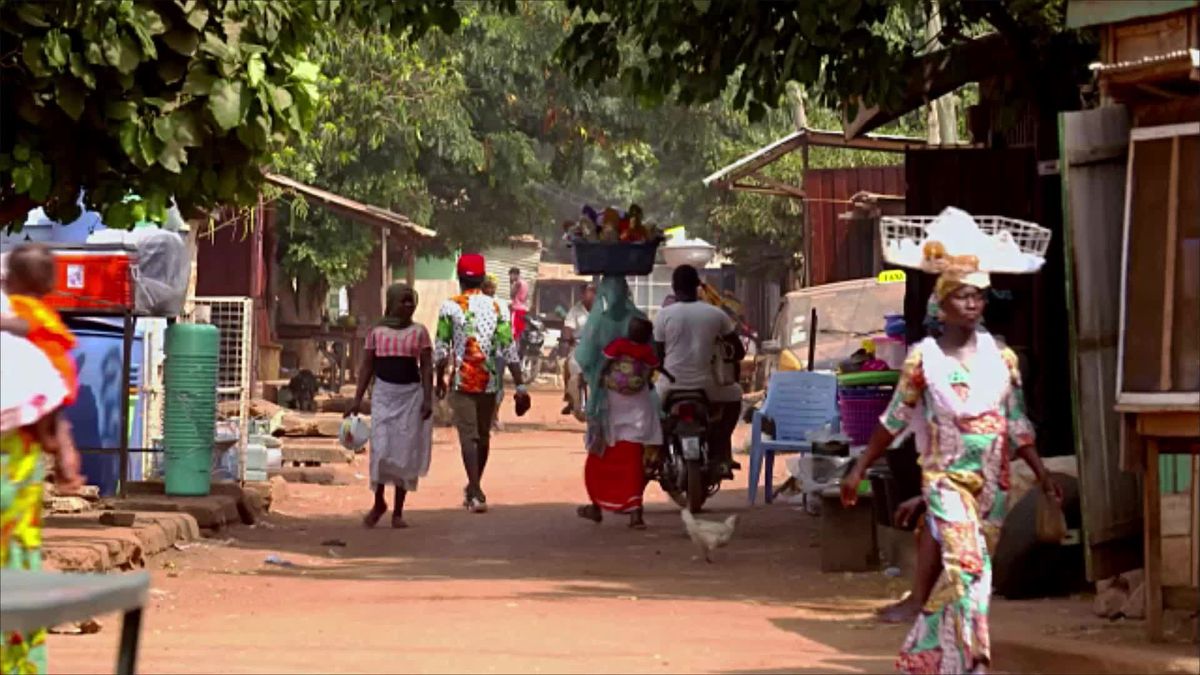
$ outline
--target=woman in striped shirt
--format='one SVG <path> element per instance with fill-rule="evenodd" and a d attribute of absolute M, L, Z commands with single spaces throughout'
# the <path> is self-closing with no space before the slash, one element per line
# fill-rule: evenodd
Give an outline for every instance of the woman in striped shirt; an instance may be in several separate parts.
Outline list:
<path fill-rule="evenodd" d="M 432 341 L 426 328 L 412 320 L 418 301 L 417 292 L 406 284 L 394 284 L 388 289 L 385 315 L 367 336 L 354 404 L 348 414 L 358 414 L 368 386 L 373 386 L 371 398 L 370 486 L 374 493 L 374 506 L 364 518 L 364 526 L 373 527 L 386 512 L 385 487 L 390 484 L 396 488 L 392 525 L 395 529 L 408 527 L 402 516 L 407 491 L 416 491 L 419 478 L 428 473 L 432 443 Z"/>

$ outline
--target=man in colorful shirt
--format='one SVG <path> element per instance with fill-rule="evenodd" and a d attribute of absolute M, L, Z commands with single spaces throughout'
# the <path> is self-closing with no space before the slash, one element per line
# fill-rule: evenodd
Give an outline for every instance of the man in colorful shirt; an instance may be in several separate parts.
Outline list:
<path fill-rule="evenodd" d="M 496 365 L 498 357 L 506 362 L 516 387 L 514 398 L 518 417 L 529 409 L 530 399 L 523 382 L 511 323 L 496 300 L 481 291 L 487 275 L 484 258 L 477 254 L 463 254 L 456 268 L 463 293 L 444 302 L 440 309 L 435 340 L 436 388 L 439 398 L 449 395 L 449 401 L 460 444 L 468 484 L 464 490 L 464 507 L 481 514 L 487 510 L 486 497 L 480 487 L 490 450 L 490 434 L 503 374 Z M 453 367 L 452 381 L 447 385 L 446 374 L 448 367 Z"/>

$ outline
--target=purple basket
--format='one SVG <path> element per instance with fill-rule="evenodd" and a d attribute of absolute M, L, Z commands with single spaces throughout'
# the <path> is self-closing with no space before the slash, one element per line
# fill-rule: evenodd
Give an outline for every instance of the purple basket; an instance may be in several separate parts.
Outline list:
<path fill-rule="evenodd" d="M 862 445 L 868 442 L 881 416 L 886 410 L 893 394 L 893 387 L 839 387 L 838 402 L 842 430 L 851 440 L 853 445 Z"/>

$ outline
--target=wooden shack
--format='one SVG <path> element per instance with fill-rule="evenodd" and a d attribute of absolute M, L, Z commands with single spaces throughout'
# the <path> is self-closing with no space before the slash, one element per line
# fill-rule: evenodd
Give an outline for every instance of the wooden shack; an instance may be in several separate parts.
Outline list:
<path fill-rule="evenodd" d="M 1163 607 L 1195 610 L 1200 603 L 1200 560 L 1197 510 L 1200 505 L 1200 188 L 1200 4 L 1196 2 L 1091 2 L 1072 0 L 1067 20 L 1071 27 L 1093 27 L 1100 33 L 1101 57 L 1093 66 L 1103 105 L 1090 118 L 1065 119 L 1064 144 L 1076 143 L 1076 165 L 1100 162 L 1119 154 L 1124 156 L 1123 212 L 1101 241 L 1121 256 L 1114 276 L 1119 276 L 1119 313 L 1111 330 L 1117 336 L 1113 375 L 1122 469 L 1141 474 L 1148 635 L 1151 640 L 1163 639 Z M 1082 277 L 1096 273 L 1102 261 L 1083 252 L 1085 237 L 1076 237 L 1078 260 L 1074 298 L 1086 305 L 1088 290 L 1077 286 Z M 1073 197 L 1069 181 L 1066 192 L 1072 204 L 1084 205 L 1090 197 L 1080 191 Z M 1103 254 L 1095 244 L 1092 253 Z"/>

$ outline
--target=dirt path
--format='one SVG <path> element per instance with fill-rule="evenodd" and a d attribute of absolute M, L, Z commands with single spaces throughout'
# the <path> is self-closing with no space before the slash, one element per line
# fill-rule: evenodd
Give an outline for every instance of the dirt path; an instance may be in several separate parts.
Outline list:
<path fill-rule="evenodd" d="M 360 476 L 352 486 L 289 485 L 265 527 L 233 529 L 228 540 L 153 559 L 154 591 L 144 627 L 140 666 L 146 673 L 415 672 L 888 672 L 904 629 L 876 626 L 868 618 L 880 597 L 903 586 L 876 575 L 820 575 L 814 520 L 784 505 L 747 510 L 742 480 L 714 500 L 713 515 L 742 513 L 735 541 L 710 565 L 695 560 L 676 513 L 655 485 L 647 493 L 649 530 L 632 532 L 619 517 L 596 526 L 576 518 L 573 507 L 583 498 L 581 437 L 577 426 L 558 419 L 556 402 L 539 395 L 534 419 L 498 435 L 484 484 L 493 508 L 487 515 L 467 514 L 459 506 L 463 476 L 452 432 L 438 429 L 432 472 L 405 509 L 410 530 L 364 530 L 358 521 L 369 502 L 363 457 L 353 467 Z M 104 630 L 93 636 L 50 636 L 51 669 L 61 673 L 112 673 L 119 623 L 115 616 L 103 618 Z M 263 560 L 272 553 L 296 564 L 295 569 L 266 565 Z M 322 543 L 334 538 L 346 542 L 343 548 Z"/>

